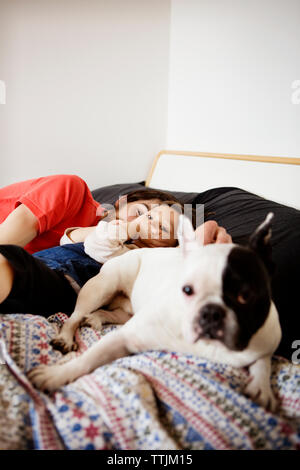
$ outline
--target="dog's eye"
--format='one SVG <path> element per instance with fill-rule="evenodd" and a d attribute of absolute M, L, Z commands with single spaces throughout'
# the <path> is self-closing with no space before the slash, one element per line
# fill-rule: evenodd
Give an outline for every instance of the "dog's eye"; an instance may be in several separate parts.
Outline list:
<path fill-rule="evenodd" d="M 240 294 L 239 296 L 238 294 L 237 301 L 238 303 L 242 304 L 246 304 L 247 301 L 246 300 L 242 294 Z"/>
<path fill-rule="evenodd" d="M 194 294 L 194 291 L 192 287 L 188 285 L 187 285 L 182 288 L 182 289 L 185 294 L 189 296 Z"/>
<path fill-rule="evenodd" d="M 243 305 L 247 304 L 249 301 L 251 297 L 251 293 L 248 291 L 243 291 L 239 293 L 237 297 L 237 302 Z"/>

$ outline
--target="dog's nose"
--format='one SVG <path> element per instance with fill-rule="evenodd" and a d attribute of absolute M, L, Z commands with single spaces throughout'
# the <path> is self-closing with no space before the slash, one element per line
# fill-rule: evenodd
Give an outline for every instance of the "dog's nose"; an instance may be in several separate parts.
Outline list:
<path fill-rule="evenodd" d="M 210 303 L 212 304 L 206 304 L 200 311 L 199 325 L 202 327 L 203 335 L 212 338 L 220 338 L 223 334 L 224 320 L 226 312 L 223 307 L 217 304 Z"/>

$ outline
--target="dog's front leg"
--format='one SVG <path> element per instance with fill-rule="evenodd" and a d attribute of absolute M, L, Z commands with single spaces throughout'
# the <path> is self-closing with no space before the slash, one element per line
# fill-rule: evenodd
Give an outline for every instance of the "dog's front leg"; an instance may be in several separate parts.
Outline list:
<path fill-rule="evenodd" d="M 89 314 L 85 316 L 80 324 L 81 327 L 90 327 L 96 330 L 101 330 L 103 324 L 118 324 L 120 325 L 125 323 L 132 318 L 132 314 L 129 313 L 120 308 L 112 310 L 108 310 L 100 309 Z"/>
<path fill-rule="evenodd" d="M 82 376 L 90 373 L 97 368 L 119 358 L 129 355 L 130 353 L 126 345 L 128 341 L 126 334 L 122 329 L 109 333 L 80 356 L 64 364 L 59 364 L 50 366 L 42 365 L 35 368 L 28 372 L 28 378 L 36 387 L 44 391 L 54 391 L 62 386 L 71 382 Z"/>
<path fill-rule="evenodd" d="M 250 379 L 243 392 L 250 397 L 254 401 L 265 408 L 269 409 L 270 411 L 275 412 L 277 408 L 278 404 L 276 399 L 271 388 L 270 380 L 271 372 L 271 356 L 266 356 L 260 359 L 259 359 L 249 367 Z"/>
<path fill-rule="evenodd" d="M 113 271 L 108 263 L 102 269 L 99 274 L 89 280 L 82 288 L 79 293 L 75 307 L 75 309 L 70 318 L 64 323 L 60 332 L 50 343 L 54 348 L 59 350 L 65 354 L 73 350 L 77 350 L 77 345 L 74 341 L 74 337 L 76 330 L 80 325 L 85 316 L 105 305 L 110 302 L 111 299 L 117 291 L 118 287 L 117 281 L 118 277 Z"/>

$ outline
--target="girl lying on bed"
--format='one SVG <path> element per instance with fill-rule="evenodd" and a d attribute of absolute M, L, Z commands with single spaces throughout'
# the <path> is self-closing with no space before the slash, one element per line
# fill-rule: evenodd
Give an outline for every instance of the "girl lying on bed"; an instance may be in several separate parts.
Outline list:
<path fill-rule="evenodd" d="M 73 227 L 66 230 L 66 223 L 71 222 L 78 224 L 82 219 L 83 210 L 81 208 L 77 218 L 74 210 L 72 216 L 60 214 L 60 222 L 53 227 L 48 223 L 49 230 L 41 233 L 31 224 L 32 214 L 37 220 L 40 227 L 43 223 L 42 210 L 38 210 L 39 202 L 49 207 L 55 201 L 65 201 L 66 188 L 60 193 L 58 184 L 56 196 L 48 193 L 51 185 L 46 188 L 49 181 L 43 181 L 45 193 L 40 191 L 39 184 L 36 194 L 32 189 L 30 197 L 17 197 L 16 209 L 7 224 L 8 217 L 0 227 L 4 228 L 0 234 L 0 240 L 15 244 L 0 244 L 0 313 L 35 313 L 45 317 L 60 310 L 70 314 L 74 308 L 78 291 L 86 281 L 98 273 L 102 263 L 131 249 L 142 247 L 177 246 L 176 232 L 179 215 L 183 208 L 180 202 L 164 192 L 152 190 L 138 191 L 128 194 L 124 204 L 124 196 L 117 201 L 113 209 L 107 213 L 103 210 L 102 218 L 96 227 Z M 231 241 L 231 237 L 215 222 L 210 221 L 199 227 L 196 235 L 204 239 L 204 243 L 224 243 Z M 62 245 L 35 253 L 33 257 L 22 246 L 29 251 L 48 242 L 46 232 L 50 246 L 57 234 L 62 235 L 62 227 L 65 231 L 60 241 Z M 18 219 L 21 211 L 17 214 L 17 210 L 24 205 L 24 213 L 31 212 L 29 224 L 23 223 L 24 229 L 22 236 L 22 225 Z M 95 224 L 96 210 L 100 205 L 94 201 L 85 189 L 85 201 L 91 214 L 90 203 L 93 207 Z M 67 185 L 71 186 L 75 181 L 67 178 Z M 36 180 L 31 180 L 31 188 L 37 184 Z M 13 241 L 5 239 L 10 233 Z M 59 184 L 63 183 L 59 175 Z M 70 196 L 70 187 L 67 192 Z"/>

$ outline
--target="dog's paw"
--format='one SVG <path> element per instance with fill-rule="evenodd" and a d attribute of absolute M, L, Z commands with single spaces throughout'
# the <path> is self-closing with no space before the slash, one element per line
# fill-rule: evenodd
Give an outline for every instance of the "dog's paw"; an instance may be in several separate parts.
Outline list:
<path fill-rule="evenodd" d="M 97 331 L 101 331 L 102 329 L 102 321 L 99 315 L 91 313 L 91 314 L 85 316 L 82 320 L 80 324 L 80 327 L 88 327 L 92 328 Z"/>
<path fill-rule="evenodd" d="M 269 384 L 263 383 L 251 376 L 248 382 L 244 389 L 244 394 L 249 397 L 255 402 L 266 409 L 273 413 L 277 411 L 278 406 L 278 402 L 273 393 Z"/>
<path fill-rule="evenodd" d="M 50 341 L 50 345 L 55 349 L 58 350 L 64 354 L 66 354 L 72 351 L 76 351 L 78 350 L 78 346 L 76 342 L 71 339 L 61 335 L 58 335 Z"/>
<path fill-rule="evenodd" d="M 55 390 L 68 383 L 69 383 L 68 374 L 66 374 L 63 365 L 55 365 L 49 366 L 45 365 L 41 365 L 27 372 L 27 376 L 33 385 L 37 388 L 43 391 L 51 392 Z"/>

